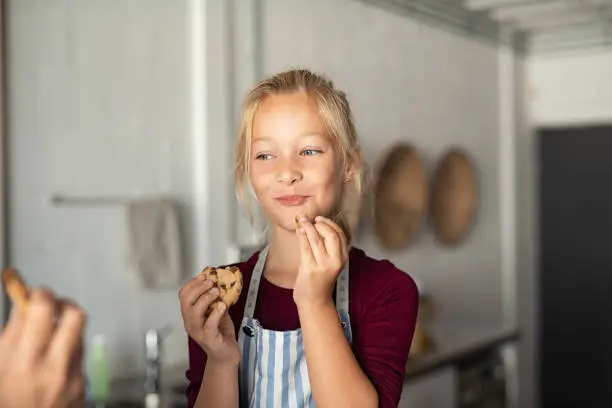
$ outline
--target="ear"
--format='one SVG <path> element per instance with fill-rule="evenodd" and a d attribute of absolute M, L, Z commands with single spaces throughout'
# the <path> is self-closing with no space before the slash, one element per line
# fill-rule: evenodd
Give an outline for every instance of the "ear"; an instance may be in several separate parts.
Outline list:
<path fill-rule="evenodd" d="M 345 170 L 343 175 L 346 182 L 353 181 L 358 173 L 362 170 L 362 153 L 360 147 L 353 156 L 351 162 L 347 166 Z"/>

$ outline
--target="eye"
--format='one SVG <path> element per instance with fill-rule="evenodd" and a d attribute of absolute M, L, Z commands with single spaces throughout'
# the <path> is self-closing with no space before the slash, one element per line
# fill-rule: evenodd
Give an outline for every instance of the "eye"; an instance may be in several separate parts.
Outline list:
<path fill-rule="evenodd" d="M 307 156 L 312 156 L 317 155 L 322 153 L 323 152 L 319 149 L 309 148 L 310 149 L 306 149 L 302 150 L 301 154 Z"/>
<path fill-rule="evenodd" d="M 264 161 L 268 160 L 272 158 L 272 154 L 266 153 L 261 153 L 255 156 L 255 160 L 264 160 Z"/>

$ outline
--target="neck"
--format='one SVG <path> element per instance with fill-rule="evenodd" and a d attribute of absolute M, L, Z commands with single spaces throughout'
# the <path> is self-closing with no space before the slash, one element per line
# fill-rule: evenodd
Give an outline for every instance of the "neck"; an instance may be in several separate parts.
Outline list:
<path fill-rule="evenodd" d="M 282 273 L 297 274 L 300 260 L 300 252 L 298 239 L 295 232 L 276 227 L 275 226 L 271 233 L 268 257 L 266 264 L 266 269 L 275 273 Z"/>

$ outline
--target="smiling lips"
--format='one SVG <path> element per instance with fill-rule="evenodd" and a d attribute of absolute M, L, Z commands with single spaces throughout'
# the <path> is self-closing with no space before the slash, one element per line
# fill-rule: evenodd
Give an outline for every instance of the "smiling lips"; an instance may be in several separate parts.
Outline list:
<path fill-rule="evenodd" d="M 303 205 L 309 197 L 308 196 L 298 195 L 286 195 L 284 196 L 280 196 L 275 198 L 275 200 L 279 202 L 281 205 L 290 207 Z"/>

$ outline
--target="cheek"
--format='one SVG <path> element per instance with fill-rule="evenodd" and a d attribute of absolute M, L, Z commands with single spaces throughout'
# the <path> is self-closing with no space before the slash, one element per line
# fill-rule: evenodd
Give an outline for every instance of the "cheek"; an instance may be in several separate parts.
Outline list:
<path fill-rule="evenodd" d="M 250 182 L 253 189 L 256 195 L 260 198 L 261 194 L 265 191 L 269 189 L 271 176 L 270 172 L 260 166 L 252 166 L 250 176 Z"/>
<path fill-rule="evenodd" d="M 330 164 L 326 166 L 321 166 L 312 170 L 311 179 L 318 187 L 319 190 L 324 194 L 323 198 L 330 201 L 338 199 L 338 198 L 341 193 L 342 186 L 341 177 L 341 173 L 337 167 Z"/>
<path fill-rule="evenodd" d="M 252 171 L 250 175 L 250 183 L 252 187 L 252 188 L 258 196 L 262 188 L 262 185 L 261 178 L 256 171 Z"/>

